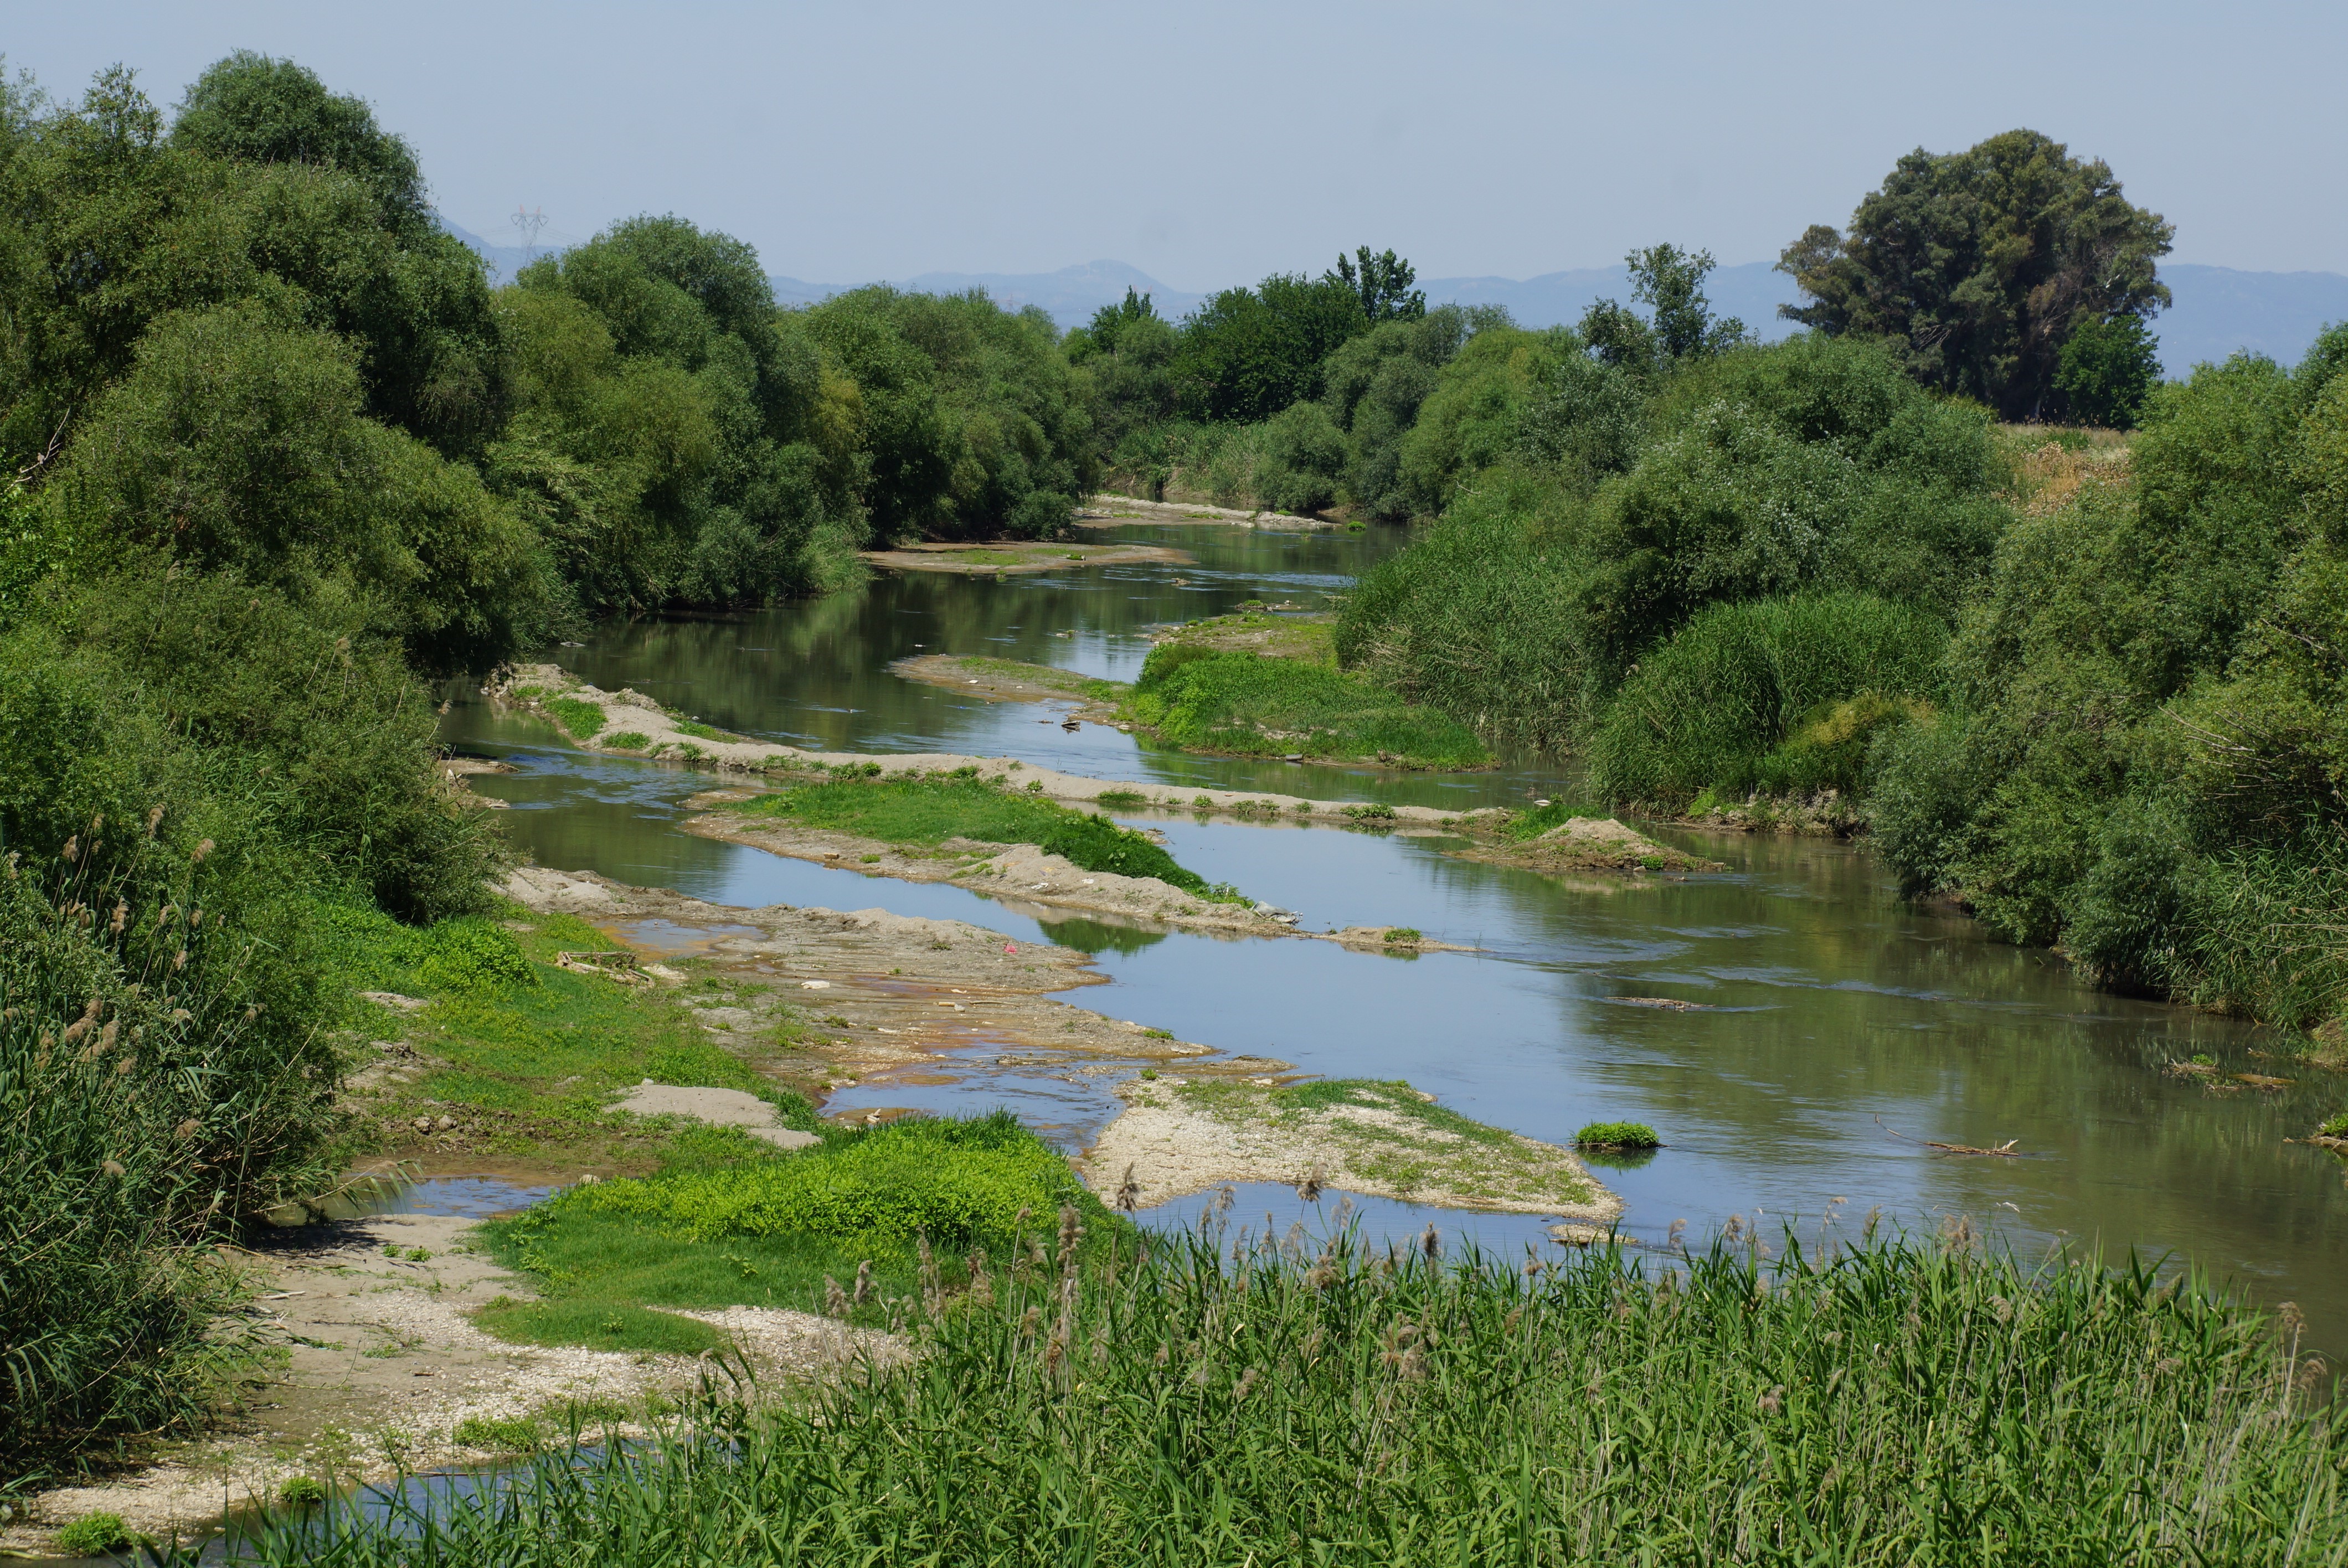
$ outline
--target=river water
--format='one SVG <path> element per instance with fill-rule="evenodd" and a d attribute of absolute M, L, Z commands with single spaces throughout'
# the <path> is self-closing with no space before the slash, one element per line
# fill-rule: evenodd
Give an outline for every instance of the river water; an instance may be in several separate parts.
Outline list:
<path fill-rule="evenodd" d="M 460 700 L 446 733 L 464 752 L 511 760 L 520 771 L 473 781 L 513 805 L 500 818 L 537 861 L 736 905 L 811 904 L 955 917 L 1091 951 L 1116 985 L 1076 993 L 1078 1003 L 1228 1050 L 1277 1056 L 1318 1074 L 1407 1079 L 1466 1114 L 1551 1142 L 1596 1119 L 1651 1122 L 1668 1146 L 1650 1159 L 1599 1172 L 1625 1200 L 1624 1232 L 1653 1242 L 1681 1219 L 1700 1237 L 1735 1214 L 1775 1235 L 1854 1235 L 1871 1208 L 1914 1228 L 1964 1215 L 2026 1254 L 2061 1241 L 2189 1261 L 2268 1303 L 2298 1301 L 2320 1347 L 2348 1352 L 2348 1184 L 2337 1158 L 2286 1142 L 2348 1103 L 2348 1078 L 2272 1060 L 2289 1043 L 2251 1026 L 2092 991 L 2051 954 L 1996 945 L 1954 911 L 1908 904 L 1867 850 L 1841 844 L 1654 830 L 1728 866 L 1725 873 L 1633 886 L 1573 883 L 1445 856 L 1443 841 L 1346 829 L 1124 814 L 1163 831 L 1180 863 L 1303 916 L 1305 925 L 1404 924 L 1482 951 L 1389 958 L 1313 943 L 1037 925 L 962 888 L 894 882 L 685 835 L 674 827 L 706 774 L 569 750 L 542 725 Z M 1469 807 L 1570 788 L 1554 771 L 1520 762 L 1488 774 L 1416 775 L 1179 755 L 1098 724 L 1068 734 L 1038 705 L 982 702 L 891 675 L 889 662 L 916 651 L 997 655 L 1130 679 L 1153 624 L 1222 612 L 1251 599 L 1320 610 L 1397 537 L 1137 525 L 1107 535 L 1187 549 L 1196 563 L 1084 569 L 1001 581 L 932 574 L 881 578 L 864 591 L 748 615 L 616 623 L 551 655 L 605 690 L 628 685 L 726 730 L 800 745 L 872 752 L 948 751 L 1011 757 L 1097 777 Z M 831 1102 L 972 1112 L 1006 1104 L 1071 1143 L 1084 1143 L 1116 1110 L 1107 1088 L 973 1063 L 946 1084 L 861 1083 Z M 1510 1250 L 1539 1236 L 1523 1219 L 1450 1214 L 1446 1228 Z M 1294 1199 L 1270 1187 L 1244 1192 L 1240 1213 L 1294 1218 Z M 1371 1225 L 1415 1231 L 1429 1215 L 1407 1204 L 1365 1204 Z M 2220 1064 L 2221 1090 L 2162 1071 L 2199 1052 Z M 2013 1140 L 2024 1158 L 1949 1156 L 1923 1141 L 1989 1147 Z M 2277 1091 L 2232 1084 L 2238 1071 L 2294 1079 Z"/>

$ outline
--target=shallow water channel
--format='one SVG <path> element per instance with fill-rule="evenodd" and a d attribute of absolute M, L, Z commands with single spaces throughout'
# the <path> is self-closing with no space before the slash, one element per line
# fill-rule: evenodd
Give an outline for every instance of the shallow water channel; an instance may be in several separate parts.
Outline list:
<path fill-rule="evenodd" d="M 2248 1026 L 2088 989 L 2053 955 L 1993 944 L 1959 914 L 1906 904 L 1867 851 L 1840 844 L 1657 831 L 1729 866 L 1726 873 L 1632 886 L 1573 883 L 1445 856 L 1442 841 L 1323 826 L 1260 825 L 1140 812 L 1185 866 L 1302 915 L 1305 925 L 1404 924 L 1482 951 L 1390 958 L 1313 943 L 1038 925 L 959 887 L 899 883 L 690 836 L 674 829 L 705 774 L 571 751 L 545 725 L 460 699 L 446 723 L 450 743 L 518 766 L 474 784 L 513 805 L 501 820 L 537 861 L 733 905 L 808 904 L 959 918 L 1091 951 L 1117 984 L 1077 993 L 1078 1004 L 1227 1050 L 1278 1056 L 1316 1074 L 1405 1078 L 1469 1116 L 1557 1142 L 1593 1119 L 1652 1122 L 1668 1146 L 1645 1163 L 1597 1173 L 1627 1201 L 1622 1230 L 1652 1242 L 1682 1218 L 1699 1237 L 1736 1214 L 1768 1235 L 1854 1235 L 1872 1207 L 1920 1228 L 1963 1214 L 2028 1253 L 2060 1239 L 2189 1259 L 2269 1302 L 2298 1301 L 2321 1348 L 2348 1352 L 2348 1185 L 2339 1159 L 2285 1142 L 2348 1103 L 2348 1077 L 2265 1059 L 2286 1043 Z M 924 574 L 881 578 L 863 592 L 736 617 L 617 622 L 550 655 L 606 690 L 630 685 L 716 726 L 790 743 L 871 752 L 950 751 L 1014 758 L 1104 778 L 1461 806 L 1512 802 L 1569 785 L 1553 772 L 1519 764 L 1476 774 L 1412 775 L 1169 754 L 1106 725 L 1063 732 L 1055 709 L 976 701 L 891 675 L 889 662 L 916 651 L 998 655 L 1129 680 L 1147 651 L 1146 626 L 1219 613 L 1251 599 L 1322 609 L 1394 536 L 1137 525 L 1107 534 L 1187 549 L 1196 564 L 1107 567 L 998 580 Z M 866 1081 L 830 1102 L 973 1112 L 1006 1104 L 1073 1143 L 1086 1142 L 1116 1109 L 1107 1087 L 995 1066 L 978 1056 L 940 1082 Z M 2161 1071 L 2199 1051 L 2222 1069 L 2295 1079 L 2283 1089 L 2209 1088 Z M 1445 1227 L 1511 1251 L 1540 1237 L 1521 1217 L 1447 1214 Z M 1233 1219 L 1270 1211 L 1283 1230 L 1300 1207 L 1284 1188 L 1245 1191 Z M 1416 1231 L 1427 1212 L 1374 1201 L 1361 1205 L 1372 1228 Z M 2021 1159 L 1942 1155 L 1921 1140 L 1987 1147 L 2013 1140 Z"/>

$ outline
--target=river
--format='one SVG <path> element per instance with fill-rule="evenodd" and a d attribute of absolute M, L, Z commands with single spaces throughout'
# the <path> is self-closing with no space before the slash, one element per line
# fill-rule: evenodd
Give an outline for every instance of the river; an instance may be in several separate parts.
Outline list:
<path fill-rule="evenodd" d="M 2348 1184 L 2337 1158 L 2286 1142 L 2348 1103 L 2348 1078 L 2272 1059 L 2289 1042 L 2252 1026 L 2092 990 L 2051 953 L 1997 945 L 1956 911 L 1909 904 L 1865 848 L 1828 842 L 1653 830 L 1728 866 L 1725 873 L 1638 885 L 1576 884 L 1445 856 L 1441 841 L 1357 830 L 1120 814 L 1161 830 L 1182 864 L 1323 925 L 1408 925 L 1480 952 L 1387 958 L 1323 944 L 1036 925 L 959 887 L 905 884 L 789 860 L 675 830 L 706 774 L 569 750 L 543 726 L 460 695 L 446 723 L 450 743 L 519 769 L 479 779 L 520 846 L 540 862 L 735 905 L 812 904 L 955 917 L 1091 951 L 1116 984 L 1071 999 L 1233 1051 L 1277 1055 L 1313 1073 L 1406 1079 L 1469 1116 L 1555 1142 L 1596 1119 L 1651 1122 L 1668 1146 L 1599 1173 L 1625 1199 L 1624 1232 L 1654 1242 L 1681 1219 L 1699 1236 L 1736 1215 L 1768 1235 L 1854 1235 L 1871 1209 L 1914 1228 L 1964 1216 L 2027 1255 L 2061 1242 L 2189 1261 L 2266 1302 L 2298 1301 L 2319 1347 L 2348 1351 Z M 549 655 L 607 691 L 628 685 L 727 731 L 824 749 L 997 754 L 1105 778 L 1473 807 L 1571 787 L 1556 771 L 1521 763 L 1480 774 L 1415 775 L 1169 754 L 1102 724 L 1068 733 L 1035 704 L 983 702 L 895 677 L 889 662 L 916 651 L 997 655 L 1129 680 L 1148 650 L 1147 626 L 1223 612 L 1251 599 L 1322 609 L 1399 536 L 1138 525 L 1097 536 L 1177 546 L 1196 564 L 1095 568 L 1000 580 L 928 574 L 882 577 L 864 591 L 739 616 L 616 622 Z M 1070 1143 L 1086 1142 L 1116 1109 L 1107 1090 L 973 1063 L 941 1084 L 860 1083 L 830 1103 L 973 1111 L 1006 1103 Z M 1450 1215 L 1451 1227 L 1504 1248 L 1533 1238 L 1521 1220 Z M 2220 1089 L 2162 1071 L 2199 1052 L 2219 1063 Z M 1945 1155 L 1923 1141 L 1989 1147 L 2014 1141 L 2020 1159 Z M 1414 1229 L 1425 1217 L 1406 1205 L 1367 1204 L 1371 1223 Z M 1250 1189 L 1241 1208 L 1291 1217 L 1284 1189 Z M 2233 1084 L 2238 1071 L 2294 1079 L 2278 1091 Z"/>

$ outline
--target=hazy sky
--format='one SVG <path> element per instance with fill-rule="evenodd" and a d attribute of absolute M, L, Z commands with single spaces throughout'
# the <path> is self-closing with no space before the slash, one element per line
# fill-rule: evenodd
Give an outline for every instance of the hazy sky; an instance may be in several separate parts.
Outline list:
<path fill-rule="evenodd" d="M 16 12 L 0 42 L 52 92 L 77 92 L 96 68 L 121 60 L 167 105 L 210 60 L 240 46 L 298 59 L 413 141 L 447 216 L 498 241 L 517 202 L 543 208 L 551 229 L 582 236 L 619 215 L 672 210 L 753 241 L 771 272 L 830 282 L 948 271 L 1029 272 L 1116 257 L 1191 291 L 1328 263 L 1339 247 L 1395 245 L 1427 276 L 1535 273 L 1614 262 L 1629 246 L 1668 239 L 1733 262 L 1768 259 L 1811 220 L 1839 222 L 1905 149 L 1949 150 L 2023 124 L 2110 161 L 2132 198 L 2177 223 L 2176 260 L 2267 270 L 2348 271 L 2348 5 L 1288 5 L 667 4 L 147 4 L 86 2 Z"/>

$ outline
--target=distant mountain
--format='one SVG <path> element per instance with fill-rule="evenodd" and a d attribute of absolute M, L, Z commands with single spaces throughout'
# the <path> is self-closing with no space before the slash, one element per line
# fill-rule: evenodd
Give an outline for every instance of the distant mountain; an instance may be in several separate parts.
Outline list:
<path fill-rule="evenodd" d="M 1519 325 L 1537 328 L 1576 323 L 1591 304 L 1602 297 L 1631 304 L 1631 288 L 1627 267 L 1609 267 L 1550 272 L 1523 282 L 1494 277 L 1430 279 L 1419 283 L 1430 304 L 1503 305 Z M 1790 280 L 1765 261 L 1719 267 L 1706 278 L 1706 293 L 1715 315 L 1737 317 L 1766 341 L 1776 341 L 1800 329 L 1775 314 L 1777 304 L 1799 300 Z"/>
<path fill-rule="evenodd" d="M 1101 305 L 1121 302 L 1128 287 L 1153 298 L 1159 314 L 1173 320 L 1195 308 L 1206 296 L 1171 289 L 1125 262 L 1103 260 L 1039 274 L 932 272 L 895 282 L 898 288 L 919 292 L 949 293 L 982 289 L 999 303 L 1017 310 L 1031 304 L 1042 307 L 1063 330 L 1086 323 Z M 857 285 L 815 283 L 778 275 L 768 278 L 779 302 L 788 304 L 814 304 Z"/>
<path fill-rule="evenodd" d="M 2263 354 L 2287 366 L 2298 364 L 2323 326 L 2348 321 L 2348 276 L 2332 272 L 2260 272 L 2202 265 L 2177 263 L 2161 265 L 2158 275 L 2170 288 L 2175 303 L 2154 321 L 2165 373 L 2171 377 L 2186 376 L 2196 363 L 2220 363 L 2239 349 Z"/>
<path fill-rule="evenodd" d="M 576 241 L 566 235 L 559 235 L 551 231 L 542 231 L 539 243 L 528 249 L 519 245 L 498 245 L 444 219 L 440 220 L 445 231 L 473 250 L 492 265 L 494 280 L 500 282 L 510 282 L 518 272 L 533 258 L 558 254 Z"/>

